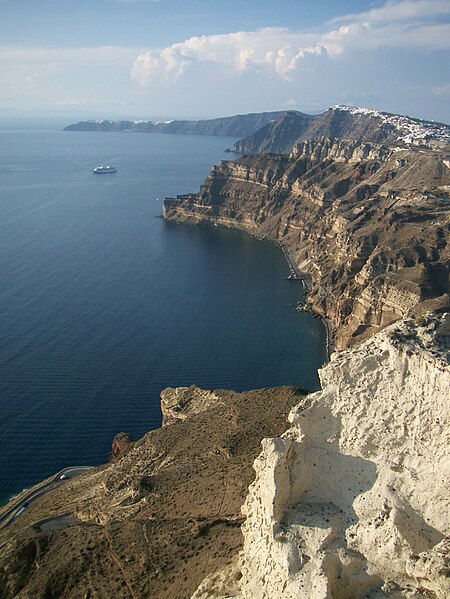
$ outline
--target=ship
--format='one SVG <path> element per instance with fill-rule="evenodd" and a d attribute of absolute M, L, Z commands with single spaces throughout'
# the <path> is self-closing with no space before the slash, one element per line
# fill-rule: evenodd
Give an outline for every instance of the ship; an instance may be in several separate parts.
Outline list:
<path fill-rule="evenodd" d="M 116 173 L 117 169 L 113 166 L 109 165 L 105 166 L 99 165 L 101 166 L 98 166 L 93 169 L 93 173 L 96 174 Z"/>

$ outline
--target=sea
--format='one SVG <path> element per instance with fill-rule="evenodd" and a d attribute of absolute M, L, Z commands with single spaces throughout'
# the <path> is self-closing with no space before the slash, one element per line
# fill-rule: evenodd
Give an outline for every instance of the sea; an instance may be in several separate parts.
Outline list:
<path fill-rule="evenodd" d="M 114 435 L 124 430 L 136 438 L 161 425 L 159 394 L 164 387 L 197 385 L 206 388 L 243 390 L 281 385 L 296 385 L 313 391 L 318 388 L 317 370 L 326 360 L 326 331 L 321 321 L 295 309 L 304 299 L 301 283 L 286 280 L 290 269 L 279 247 L 234 230 L 167 223 L 161 218 L 163 198 L 197 190 L 214 163 L 231 156 L 224 151 L 234 142 L 233 138 L 114 132 L 65 132 L 61 119 L 0 120 L 0 502 L 69 465 L 97 465 L 107 461 Z M 118 173 L 94 176 L 92 168 L 100 164 L 113 164 Z"/>

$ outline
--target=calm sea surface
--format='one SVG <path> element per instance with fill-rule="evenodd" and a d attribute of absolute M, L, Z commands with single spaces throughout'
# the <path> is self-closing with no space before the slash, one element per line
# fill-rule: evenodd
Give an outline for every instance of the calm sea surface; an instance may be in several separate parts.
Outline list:
<path fill-rule="evenodd" d="M 123 430 L 136 437 L 160 425 L 159 393 L 164 387 L 196 384 L 208 388 L 229 388 L 240 390 L 285 384 L 318 388 L 317 369 L 325 360 L 325 333 L 321 322 L 294 309 L 301 296 L 301 285 L 287 281 L 288 267 L 280 249 L 235 231 L 170 224 L 160 218 L 163 196 L 197 190 L 213 163 L 228 156 L 223 151 L 234 141 L 228 138 L 147 134 L 62 132 L 60 122 L 34 123 L 1 121 L 0 134 L 0 501 L 68 465 L 99 464 L 107 460 L 114 434 Z M 92 167 L 100 163 L 113 163 L 119 170 L 115 175 L 92 175 Z"/>

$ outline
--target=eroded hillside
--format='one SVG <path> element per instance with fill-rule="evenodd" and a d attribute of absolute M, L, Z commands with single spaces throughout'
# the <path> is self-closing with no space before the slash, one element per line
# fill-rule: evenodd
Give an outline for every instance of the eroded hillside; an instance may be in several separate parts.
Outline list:
<path fill-rule="evenodd" d="M 252 464 L 260 449 L 260 441 L 267 436 L 280 435 L 286 428 L 288 411 L 303 398 L 302 393 L 292 388 L 281 388 L 239 393 L 228 391 L 208 392 L 193 387 L 164 390 L 162 399 L 165 427 L 149 433 L 133 445 L 123 434 L 114 442 L 115 457 L 113 463 L 62 484 L 31 504 L 14 524 L 0 531 L 0 598 L 37 599 L 63 598 L 68 599 L 188 598 L 206 575 L 229 563 L 242 546 L 241 526 L 243 519 L 240 510 L 253 477 Z M 55 516 L 71 513 L 76 519 L 61 520 Z"/>
<path fill-rule="evenodd" d="M 271 239 L 285 246 L 299 270 L 311 276 L 311 288 L 308 300 L 314 310 L 330 319 L 336 332 L 336 346 L 343 348 L 398 319 L 448 305 L 450 162 L 446 153 L 423 149 L 401 149 L 386 145 L 330 138 L 298 143 L 290 155 L 262 155 L 243 157 L 235 161 L 226 161 L 214 167 L 198 193 L 165 200 L 164 215 L 166 219 L 177 222 L 210 223 L 243 229 L 254 236 Z"/>

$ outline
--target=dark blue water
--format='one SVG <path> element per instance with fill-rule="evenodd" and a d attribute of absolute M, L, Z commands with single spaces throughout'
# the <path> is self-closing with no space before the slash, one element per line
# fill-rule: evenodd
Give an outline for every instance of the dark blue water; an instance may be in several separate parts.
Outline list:
<path fill-rule="evenodd" d="M 226 157 L 223 150 L 234 140 L 224 138 L 147 134 L 62 132 L 53 124 L 15 127 L 4 123 L 0 127 L 0 499 L 4 498 L 70 464 L 97 464 L 106 461 L 114 434 L 124 430 L 137 437 L 160 424 L 159 393 L 163 387 L 195 384 L 209 388 L 246 389 L 290 383 L 312 389 L 318 385 L 316 370 L 325 360 L 324 329 L 319 321 L 294 310 L 302 292 L 299 284 L 286 281 L 288 267 L 279 248 L 234 231 L 169 224 L 159 218 L 163 196 L 196 190 L 214 162 Z M 113 163 L 119 170 L 115 175 L 92 175 L 91 168 L 100 163 Z"/>

